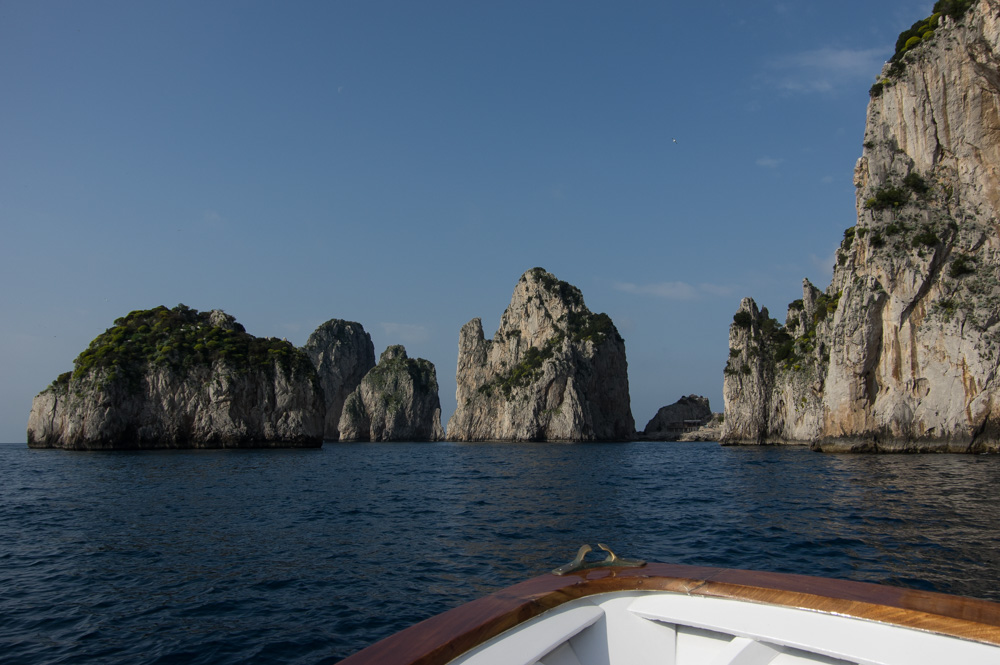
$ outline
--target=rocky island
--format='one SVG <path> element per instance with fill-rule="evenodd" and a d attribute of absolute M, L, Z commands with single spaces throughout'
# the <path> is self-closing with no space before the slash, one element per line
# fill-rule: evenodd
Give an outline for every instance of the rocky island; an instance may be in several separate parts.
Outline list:
<path fill-rule="evenodd" d="M 635 425 L 631 414 L 624 342 L 607 314 L 594 314 L 586 307 L 580 290 L 538 267 L 523 273 L 492 340 L 485 339 L 480 318 L 474 318 L 460 332 L 457 377 L 457 408 L 447 425 L 447 438 L 453 441 L 562 441 L 629 440 L 635 437 Z"/>
<path fill-rule="evenodd" d="M 749 298 L 743 300 L 730 328 L 730 357 L 724 373 L 725 418 L 721 440 L 733 444 L 806 443 L 821 451 L 1000 451 L 1000 404 L 997 400 L 1000 360 L 1000 1 L 945 0 L 935 4 L 933 14 L 900 35 L 895 54 L 872 87 L 862 154 L 855 168 L 857 224 L 845 231 L 830 286 L 823 291 L 805 281 L 802 298 L 789 304 L 783 324 Z"/>
<path fill-rule="evenodd" d="M 339 424 L 340 441 L 439 441 L 445 439 L 441 423 L 441 412 L 435 366 L 426 359 L 410 359 L 402 345 L 394 345 L 387 348 L 380 357 L 379 363 L 365 375 L 357 389 L 347 397 Z"/>
<path fill-rule="evenodd" d="M 28 446 L 38 448 L 100 449 L 280 446 L 289 447 L 319 447 L 322 442 L 325 405 L 322 388 L 309 356 L 286 341 L 250 336 L 234 318 L 221 311 L 202 312 L 181 305 L 130 312 L 92 342 L 75 360 L 73 371 L 65 373 L 34 398 L 27 428 Z"/>
<path fill-rule="evenodd" d="M 702 396 L 692 395 L 682 397 L 674 403 L 660 408 L 652 419 L 648 422 L 640 436 L 641 439 L 657 441 L 674 441 L 681 440 L 685 434 L 691 434 L 705 426 L 710 422 L 715 414 L 711 410 L 709 400 Z"/>

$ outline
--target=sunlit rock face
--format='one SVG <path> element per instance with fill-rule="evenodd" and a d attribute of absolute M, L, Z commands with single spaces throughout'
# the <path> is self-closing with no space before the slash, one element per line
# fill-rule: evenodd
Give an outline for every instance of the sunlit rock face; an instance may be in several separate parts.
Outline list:
<path fill-rule="evenodd" d="M 387 348 L 382 354 L 378 364 L 365 375 L 359 386 L 345 401 L 339 425 L 341 441 L 370 441 L 374 442 L 395 441 L 442 441 L 445 435 L 440 422 L 441 412 L 435 366 L 427 360 L 409 358 L 403 346 L 395 345 Z"/>
<path fill-rule="evenodd" d="M 457 409 L 448 424 L 447 437 L 454 441 L 557 441 L 632 440 L 636 433 L 630 406 L 624 342 L 608 315 L 592 313 L 586 306 L 580 290 L 537 267 L 522 275 L 492 340 L 485 339 L 480 318 L 472 319 L 460 331 L 457 378 Z"/>
<path fill-rule="evenodd" d="M 1000 357 L 1000 1 L 978 0 L 961 17 L 935 16 L 916 26 L 901 56 L 884 67 L 869 102 L 863 152 L 855 168 L 858 224 L 846 231 L 830 286 L 823 293 L 805 285 L 803 299 L 791 304 L 783 325 L 759 311 L 751 299 L 744 300 L 730 330 L 730 356 L 723 381 L 726 412 L 722 439 L 730 443 L 808 443 L 824 451 L 1000 451 L 1000 405 L 997 401 L 997 370 Z"/>

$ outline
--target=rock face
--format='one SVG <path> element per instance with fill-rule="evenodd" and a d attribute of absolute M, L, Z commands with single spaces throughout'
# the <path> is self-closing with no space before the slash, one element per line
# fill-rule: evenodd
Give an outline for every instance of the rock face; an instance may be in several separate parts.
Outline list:
<path fill-rule="evenodd" d="M 707 398 L 695 395 L 681 397 L 676 403 L 660 408 L 654 418 L 649 421 L 643 431 L 643 438 L 663 441 L 676 440 L 684 433 L 695 430 L 705 425 L 712 417 L 712 412 Z"/>
<path fill-rule="evenodd" d="M 632 440 L 636 432 L 631 413 L 624 342 L 607 314 L 594 314 L 586 307 L 580 290 L 537 267 L 521 276 L 493 340 L 485 340 L 480 318 L 465 324 L 460 333 L 457 378 L 457 409 L 448 424 L 447 437 L 454 441 L 555 441 Z"/>
<path fill-rule="evenodd" d="M 802 300 L 791 303 L 783 326 L 748 298 L 742 302 L 730 330 L 730 357 L 725 374 L 726 413 L 723 440 L 732 443 L 812 443 L 816 449 L 838 451 L 1000 451 L 1000 404 L 997 400 L 1000 348 L 1000 0 L 938 2 L 938 13 L 901 35 L 896 54 L 872 89 L 863 152 L 855 170 L 858 222 L 845 232 L 831 284 L 823 293 L 805 282 Z"/>
<path fill-rule="evenodd" d="M 321 446 L 324 408 L 323 397 L 314 369 L 305 354 L 287 342 L 250 336 L 233 318 L 218 310 L 203 314 L 181 305 L 171 310 L 164 307 L 128 314 L 95 340 L 75 361 L 75 370 L 62 375 L 34 399 L 27 429 L 28 445 L 35 448 L 106 449 L 303 446 Z"/>
<path fill-rule="evenodd" d="M 345 441 L 439 441 L 445 439 L 440 420 L 441 412 L 435 368 L 428 360 L 408 358 L 404 346 L 389 346 L 382 354 L 378 364 L 365 375 L 359 386 L 345 401 L 339 424 L 340 440 Z"/>
<path fill-rule="evenodd" d="M 712 413 L 712 416 L 708 422 L 698 429 L 683 433 L 677 440 L 683 442 L 720 442 L 722 429 L 724 422 L 724 413 Z"/>
<path fill-rule="evenodd" d="M 369 335 L 360 323 L 331 319 L 318 327 L 310 336 L 303 348 L 315 367 L 325 396 L 326 414 L 323 436 L 324 440 L 335 441 L 340 439 L 339 425 L 345 401 L 358 387 L 363 378 L 375 365 L 374 347 Z"/>

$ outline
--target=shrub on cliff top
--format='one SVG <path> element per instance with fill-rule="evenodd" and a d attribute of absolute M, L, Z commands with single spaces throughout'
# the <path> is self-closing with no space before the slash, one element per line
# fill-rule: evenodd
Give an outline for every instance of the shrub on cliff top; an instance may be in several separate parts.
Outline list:
<path fill-rule="evenodd" d="M 931 16 L 916 22 L 908 29 L 900 33 L 895 46 L 895 52 L 892 57 L 893 67 L 890 75 L 895 76 L 902 73 L 902 56 L 923 41 L 932 38 L 942 16 L 947 16 L 957 21 L 961 19 L 972 6 L 974 0 L 939 0 L 934 4 Z M 877 93 L 873 92 L 872 96 L 877 96 L 881 89 Z"/>
<path fill-rule="evenodd" d="M 973 5 L 973 0 L 938 0 L 933 7 L 933 12 L 938 14 L 947 15 L 956 20 L 961 19 L 967 11 Z"/>
<path fill-rule="evenodd" d="M 942 16 L 947 16 L 957 21 L 962 19 L 965 14 L 973 6 L 973 0 L 938 0 L 933 7 L 933 12 L 931 16 L 916 22 L 908 29 L 899 34 L 895 47 L 895 51 L 890 61 L 891 65 L 888 75 L 891 78 L 900 76 L 905 70 L 903 56 L 924 41 L 931 39 L 934 35 Z M 883 86 L 889 82 L 884 79 L 874 85 L 870 90 L 871 97 L 878 97 L 882 92 Z"/>
<path fill-rule="evenodd" d="M 563 301 L 575 306 L 584 306 L 582 293 L 578 288 L 564 281 L 558 279 L 540 267 L 535 267 L 529 272 L 540 281 L 545 289 L 549 292 L 559 296 Z"/>
<path fill-rule="evenodd" d="M 569 311 L 566 319 L 567 331 L 574 341 L 591 341 L 597 345 L 602 344 L 608 335 L 614 331 L 614 326 L 612 321 L 606 313 L 594 314 L 586 311 L 582 312 Z"/>
<path fill-rule="evenodd" d="M 72 378 L 79 378 L 96 369 L 105 369 L 111 379 L 120 375 L 135 376 L 147 366 L 167 365 L 179 369 L 210 365 L 222 360 L 235 369 L 245 371 L 255 367 L 272 367 L 275 360 L 288 369 L 300 369 L 312 367 L 308 357 L 288 342 L 271 338 L 258 338 L 246 333 L 242 325 L 235 322 L 225 328 L 211 324 L 211 313 L 202 313 L 181 304 L 172 309 L 160 306 L 150 310 L 138 310 L 116 320 L 114 325 L 92 341 L 87 349 L 76 358 Z"/>
<path fill-rule="evenodd" d="M 741 310 L 736 313 L 733 318 L 735 326 L 749 330 L 752 324 L 753 318 L 749 311 Z"/>
<path fill-rule="evenodd" d="M 901 62 L 902 56 L 925 39 L 932 37 L 941 15 L 940 13 L 935 13 L 929 17 L 920 21 L 915 22 L 909 29 L 902 32 L 898 38 L 895 47 L 895 52 L 892 58 L 893 62 Z"/>

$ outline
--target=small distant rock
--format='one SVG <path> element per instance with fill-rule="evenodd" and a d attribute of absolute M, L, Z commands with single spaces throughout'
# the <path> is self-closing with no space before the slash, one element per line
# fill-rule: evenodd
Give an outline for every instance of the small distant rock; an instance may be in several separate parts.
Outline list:
<path fill-rule="evenodd" d="M 642 438 L 650 440 L 671 441 L 680 440 L 681 436 L 699 429 L 709 423 L 713 416 L 708 399 L 702 396 L 689 395 L 680 398 L 677 402 L 661 408 L 645 427 L 642 434 Z"/>
<path fill-rule="evenodd" d="M 683 442 L 695 442 L 704 441 L 717 442 L 721 440 L 721 435 L 724 422 L 724 414 L 720 412 L 712 414 L 711 419 L 703 426 L 695 430 L 684 433 L 677 440 Z"/>

